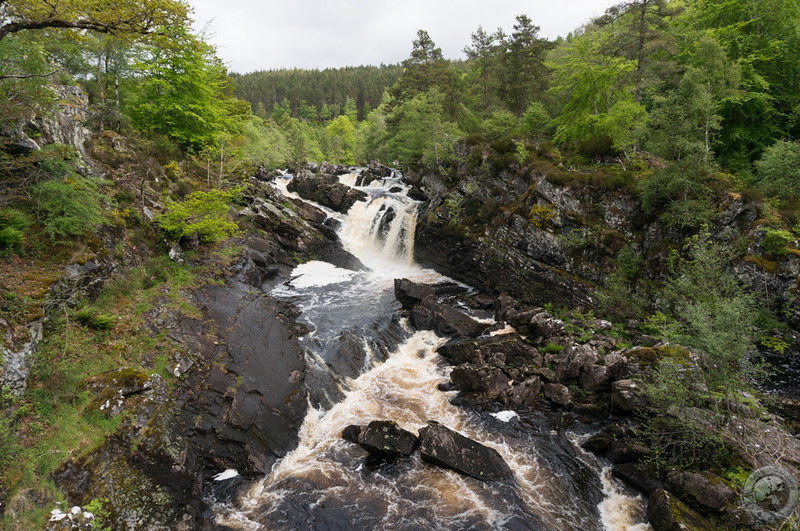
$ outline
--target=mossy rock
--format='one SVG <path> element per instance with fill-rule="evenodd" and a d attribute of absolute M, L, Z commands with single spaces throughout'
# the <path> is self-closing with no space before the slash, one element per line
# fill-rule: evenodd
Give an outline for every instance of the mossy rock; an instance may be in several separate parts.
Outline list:
<path fill-rule="evenodd" d="M 91 400 L 87 406 L 87 411 L 99 412 L 113 417 L 122 410 L 124 399 L 129 396 L 151 389 L 150 380 L 150 375 L 139 370 L 131 368 L 124 368 L 106 372 L 84 379 L 79 385 L 79 389 L 90 392 Z"/>
<path fill-rule="evenodd" d="M 641 364 L 645 366 L 651 366 L 656 365 L 664 359 L 669 358 L 685 360 L 689 363 L 689 352 L 683 348 L 670 345 L 662 345 L 664 346 L 646 347 L 640 347 L 627 352 L 627 356 L 636 360 Z"/>
<path fill-rule="evenodd" d="M 686 530 L 699 531 L 713 531 L 717 529 L 711 522 L 689 507 L 667 491 L 663 489 L 658 489 L 650 497 L 647 512 L 648 519 L 655 531 L 682 531 Z"/>

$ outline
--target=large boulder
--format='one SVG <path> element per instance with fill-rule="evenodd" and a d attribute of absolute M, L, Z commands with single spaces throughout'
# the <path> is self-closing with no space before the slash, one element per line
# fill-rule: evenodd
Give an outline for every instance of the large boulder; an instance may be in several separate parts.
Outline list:
<path fill-rule="evenodd" d="M 647 513 L 648 519 L 655 531 L 713 531 L 717 528 L 702 516 L 664 489 L 658 489 L 649 498 Z"/>
<path fill-rule="evenodd" d="M 365 450 L 376 457 L 389 458 L 411 456 L 419 445 L 419 439 L 412 433 L 399 427 L 397 422 L 385 420 L 383 421 L 372 421 L 365 428 L 361 430 L 358 436 L 358 444 Z"/>
<path fill-rule="evenodd" d="M 497 451 L 464 436 L 434 421 L 429 421 L 428 425 L 420 430 L 420 454 L 423 461 L 442 467 L 454 470 L 462 474 L 484 481 L 506 480 L 513 477 L 512 471 Z"/>
<path fill-rule="evenodd" d="M 509 389 L 509 380 L 503 371 L 498 368 L 489 366 L 476 366 L 468 364 L 464 364 L 457 367 L 452 371 L 450 376 L 456 390 L 462 391 L 483 393 L 492 399 Z"/>
<path fill-rule="evenodd" d="M 607 456 L 610 461 L 615 464 L 620 464 L 638 461 L 644 457 L 650 450 L 645 445 L 636 439 L 630 438 L 625 438 L 614 441 L 607 450 Z"/>
<path fill-rule="evenodd" d="M 707 471 L 699 472 L 683 470 L 673 470 L 668 473 L 666 487 L 688 505 L 702 512 L 707 512 L 711 511 L 722 512 L 724 507 L 736 501 L 736 493 L 725 479 Z"/>
<path fill-rule="evenodd" d="M 471 339 L 452 340 L 439 347 L 437 352 L 449 362 L 454 365 L 459 365 L 463 363 L 484 364 L 500 367 L 506 365 L 519 367 L 525 365 L 540 367 L 543 359 L 535 347 L 527 344 L 516 334 L 501 335 Z"/>
<path fill-rule="evenodd" d="M 611 388 L 611 405 L 612 411 L 627 413 L 641 410 L 647 407 L 648 403 L 647 398 L 642 389 L 640 384 L 633 380 L 620 380 L 612 383 Z"/>
<path fill-rule="evenodd" d="M 420 284 L 407 279 L 394 279 L 394 287 L 395 297 L 401 304 L 404 309 L 409 310 L 420 303 L 428 297 L 435 297 L 435 291 L 429 286 L 424 284 Z"/>
<path fill-rule="evenodd" d="M 616 465 L 612 469 L 612 475 L 647 495 L 650 495 L 657 490 L 665 487 L 664 477 L 663 473 L 659 471 L 657 467 L 643 463 L 625 463 Z"/>
<path fill-rule="evenodd" d="M 481 335 L 488 326 L 475 320 L 465 313 L 450 306 L 437 302 L 435 297 L 429 296 L 411 310 L 410 315 L 411 324 L 418 330 L 432 330 L 441 336 L 462 337 L 476 337 Z"/>
<path fill-rule="evenodd" d="M 557 405 L 562 407 L 568 410 L 573 408 L 574 406 L 570 390 L 562 384 L 554 383 L 546 383 L 543 388 L 543 390 L 545 397 Z"/>

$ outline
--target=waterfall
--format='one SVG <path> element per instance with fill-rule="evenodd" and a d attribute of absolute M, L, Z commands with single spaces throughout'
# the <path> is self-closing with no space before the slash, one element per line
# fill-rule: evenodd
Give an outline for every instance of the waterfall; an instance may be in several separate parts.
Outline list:
<path fill-rule="evenodd" d="M 273 290 L 272 295 L 295 303 L 312 332 L 301 339 L 307 350 L 308 372 L 327 372 L 333 383 L 321 396 L 312 397 L 297 449 L 276 463 L 268 476 L 255 482 L 232 503 L 213 507 L 219 523 L 234 529 L 411 529 L 579 529 L 584 530 L 623 529 L 622 523 L 641 524 L 641 499 L 622 497 L 609 474 L 594 462 L 568 456 L 576 453 L 573 442 L 550 430 L 549 421 L 539 414 L 522 419 L 466 411 L 449 403 L 454 393 L 438 391 L 437 385 L 449 380 L 449 368 L 435 351 L 446 340 L 429 331 L 412 331 L 404 321 L 398 324 L 403 338 L 387 357 L 378 356 L 373 347 L 376 325 L 392 318 L 400 306 L 394 298 L 393 279 L 403 277 L 430 284 L 451 280 L 413 263 L 413 242 L 418 203 L 407 196 L 409 188 L 398 174 L 366 183 L 360 171 L 339 177 L 342 183 L 366 192 L 368 200 L 357 202 L 345 216 L 325 209 L 341 223 L 338 232 L 345 248 L 357 256 L 370 270 L 348 271 L 323 262 L 311 262 L 297 266 L 290 280 Z M 389 418 L 413 433 L 433 419 L 498 451 L 516 474 L 512 483 L 485 483 L 425 464 L 417 456 L 382 465 L 366 460 L 364 450 L 340 438 L 344 427 Z M 365 357 L 356 361 L 358 373 L 344 377 L 329 370 L 344 363 L 340 356 L 342 335 L 351 333 L 362 339 Z M 285 181 L 277 184 L 285 193 Z M 510 328 L 495 333 L 511 333 Z"/>

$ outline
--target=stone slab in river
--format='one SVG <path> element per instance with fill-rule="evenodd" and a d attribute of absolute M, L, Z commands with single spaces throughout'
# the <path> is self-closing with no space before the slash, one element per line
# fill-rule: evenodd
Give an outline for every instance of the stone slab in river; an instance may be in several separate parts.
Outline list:
<path fill-rule="evenodd" d="M 399 427 L 395 421 L 372 421 L 358 434 L 358 444 L 369 453 L 376 456 L 392 458 L 412 455 L 419 445 L 419 440 L 414 434 Z"/>
<path fill-rule="evenodd" d="M 423 461 L 442 467 L 451 469 L 462 474 L 484 481 L 506 480 L 513 477 L 512 471 L 498 452 L 458 433 L 434 421 L 429 421 L 428 425 L 420 430 L 420 454 Z"/>

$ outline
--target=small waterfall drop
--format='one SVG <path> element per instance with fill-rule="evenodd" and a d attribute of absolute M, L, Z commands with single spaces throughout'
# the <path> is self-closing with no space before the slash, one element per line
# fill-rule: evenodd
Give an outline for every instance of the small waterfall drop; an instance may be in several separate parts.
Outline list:
<path fill-rule="evenodd" d="M 392 350 L 381 355 L 375 331 L 392 319 L 400 305 L 394 298 L 393 279 L 404 277 L 429 285 L 452 280 L 414 264 L 413 243 L 418 203 L 408 196 L 409 188 L 398 173 L 366 183 L 362 171 L 339 176 L 340 182 L 367 193 L 367 200 L 356 202 L 345 216 L 320 206 L 340 223 L 338 232 L 344 247 L 369 267 L 368 271 L 348 271 L 320 261 L 298 265 L 290 280 L 274 289 L 272 295 L 296 304 L 312 332 L 300 339 L 307 351 L 307 383 L 312 395 L 297 449 L 277 462 L 267 477 L 254 483 L 233 503 L 213 507 L 219 523 L 233 529 L 251 530 L 274 529 L 382 529 L 405 530 L 432 529 L 491 529 L 616 530 L 640 523 L 640 500 L 621 498 L 610 475 L 600 475 L 600 467 L 568 456 L 575 453 L 572 442 L 551 431 L 544 416 L 502 421 L 490 415 L 468 412 L 449 403 L 454 393 L 438 391 L 438 384 L 449 380 L 449 370 L 435 351 L 446 339 L 429 332 L 414 332 L 403 322 L 394 323 L 401 337 Z M 342 430 L 352 424 L 364 424 L 377 419 L 391 419 L 413 433 L 433 419 L 499 451 L 516 475 L 512 483 L 485 483 L 423 463 L 418 455 L 382 466 L 369 462 L 362 449 L 341 439 Z M 357 374 L 343 376 L 331 368 L 342 367 L 341 340 L 349 333 L 363 349 L 366 358 L 356 361 Z M 274 183 L 288 196 L 285 178 Z M 326 387 L 315 396 L 312 387 Z"/>

